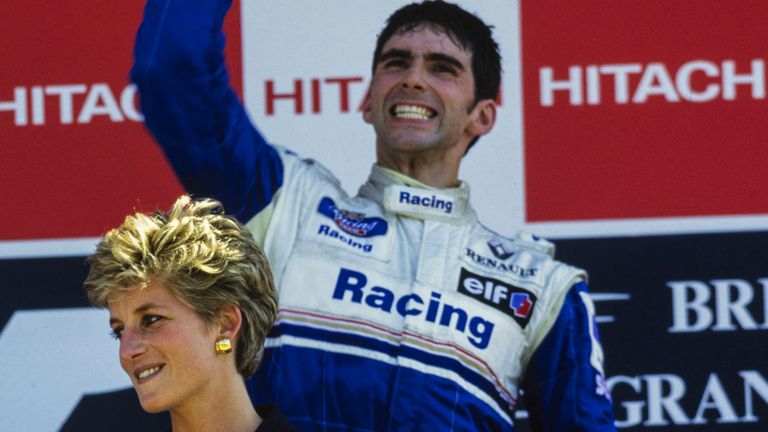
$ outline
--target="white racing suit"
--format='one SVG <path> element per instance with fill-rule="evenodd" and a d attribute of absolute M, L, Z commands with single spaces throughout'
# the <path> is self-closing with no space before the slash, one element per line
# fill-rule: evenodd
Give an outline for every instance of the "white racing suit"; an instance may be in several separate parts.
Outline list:
<path fill-rule="evenodd" d="M 480 225 L 469 203 L 469 187 L 464 183 L 456 189 L 432 189 L 399 174 L 374 166 L 369 179 L 354 198 L 347 195 L 329 171 L 284 149 L 268 144 L 252 125 L 229 85 L 223 64 L 221 24 L 230 2 L 225 0 L 150 0 L 137 39 L 133 79 L 138 83 L 145 120 L 187 189 L 197 196 L 215 196 L 255 234 L 269 258 L 280 295 L 279 318 L 268 337 L 262 366 L 248 383 L 255 405 L 275 404 L 302 430 L 408 431 L 513 430 L 515 405 L 523 387 L 533 424 L 542 430 L 614 431 L 612 412 L 602 373 L 602 355 L 583 271 L 552 260 L 552 244 L 527 235 L 509 240 Z"/>

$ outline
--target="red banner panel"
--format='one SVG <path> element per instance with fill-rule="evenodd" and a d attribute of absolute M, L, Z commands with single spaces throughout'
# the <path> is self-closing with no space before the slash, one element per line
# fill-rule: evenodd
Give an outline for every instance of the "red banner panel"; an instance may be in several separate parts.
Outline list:
<path fill-rule="evenodd" d="M 717 0 L 682 1 L 654 0 L 597 1 L 521 0 L 526 216 L 528 222 L 758 214 L 768 214 L 768 176 L 764 175 L 768 154 L 768 130 L 766 92 L 768 8 L 763 0 L 724 2 Z"/>
<path fill-rule="evenodd" d="M 167 207 L 183 191 L 143 125 L 135 88 L 129 82 L 134 37 L 142 16 L 143 2 L 120 2 L 88 0 L 34 1 L 13 0 L 5 3 L 0 19 L 0 58 L 4 58 L 4 67 L 0 68 L 0 162 L 0 189 L 4 202 L 0 216 L 0 240 L 88 237 L 101 235 L 107 229 L 118 224 L 128 212 Z M 229 47 L 229 61 L 240 69 L 239 9 L 228 18 Z M 235 73 L 236 87 L 241 87 L 240 74 Z"/>

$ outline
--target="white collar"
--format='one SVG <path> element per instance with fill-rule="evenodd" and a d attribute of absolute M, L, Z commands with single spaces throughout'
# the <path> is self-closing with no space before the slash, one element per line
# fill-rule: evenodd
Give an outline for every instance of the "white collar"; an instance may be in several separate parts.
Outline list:
<path fill-rule="evenodd" d="M 379 203 L 387 210 L 396 214 L 422 220 L 433 220 L 456 224 L 462 224 L 475 221 L 476 215 L 469 203 L 469 185 L 461 180 L 459 187 L 441 189 L 429 187 L 400 173 L 375 165 L 373 165 L 368 181 L 359 189 L 359 195 L 373 200 Z"/>

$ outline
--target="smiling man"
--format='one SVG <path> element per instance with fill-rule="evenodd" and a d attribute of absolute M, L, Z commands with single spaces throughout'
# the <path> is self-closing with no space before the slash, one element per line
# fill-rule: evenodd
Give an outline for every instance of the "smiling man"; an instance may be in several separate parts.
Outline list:
<path fill-rule="evenodd" d="M 495 93 L 490 93 L 480 100 L 476 100 L 474 75 L 472 67 L 472 52 L 438 25 L 426 23 L 410 24 L 408 29 L 395 32 L 384 44 L 374 66 L 372 83 L 365 105 L 364 120 L 373 125 L 376 135 L 377 163 L 381 166 L 394 170 L 433 187 L 445 188 L 457 186 L 459 164 L 471 141 L 491 130 L 495 120 L 496 108 L 494 100 Z M 495 88 L 498 92 L 498 71 Z M 495 43 L 488 48 L 495 49 Z"/>
<path fill-rule="evenodd" d="M 332 174 L 318 164 L 268 142 L 255 129 L 229 85 L 224 68 L 222 22 L 230 5 L 228 0 L 150 0 L 138 35 L 132 76 L 139 87 L 146 122 L 189 192 L 216 197 L 254 233 L 270 260 L 280 295 L 279 317 L 267 340 L 263 364 L 250 381 L 256 404 L 275 403 L 301 430 L 513 430 L 515 407 L 524 389 L 533 426 L 542 430 L 614 431 L 612 411 L 603 376 L 602 355 L 583 271 L 553 260 L 551 243 L 526 234 L 507 239 L 480 225 L 469 201 L 469 185 L 457 178 L 461 160 L 471 146 L 494 127 L 500 75 L 500 56 L 489 26 L 457 5 L 435 0 L 408 5 L 393 13 L 378 39 L 373 58 L 373 75 L 362 118 L 375 129 L 376 163 L 356 196 L 348 197 Z"/>

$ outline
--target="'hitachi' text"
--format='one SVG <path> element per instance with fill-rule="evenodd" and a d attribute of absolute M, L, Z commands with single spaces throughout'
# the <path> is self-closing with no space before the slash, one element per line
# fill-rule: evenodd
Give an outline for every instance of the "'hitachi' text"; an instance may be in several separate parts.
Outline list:
<path fill-rule="evenodd" d="M 640 104 L 648 102 L 652 98 L 662 99 L 668 102 L 678 102 L 685 101 L 699 103 L 709 102 L 718 99 L 732 101 L 738 97 L 759 100 L 766 98 L 765 60 L 753 59 L 750 63 L 725 60 L 720 63 L 704 60 L 693 60 L 683 64 L 675 71 L 670 71 L 665 63 L 650 63 L 645 65 L 637 63 L 594 65 L 573 65 L 568 67 L 567 71 L 550 67 L 542 67 L 539 72 L 540 98 L 541 105 L 547 107 L 555 105 L 557 99 L 559 103 L 565 103 L 565 99 L 557 98 L 558 94 L 566 97 L 569 104 L 574 106 L 585 105 L 597 105 L 612 101 L 617 104 Z"/>
<path fill-rule="evenodd" d="M 95 83 L 90 85 L 84 84 L 74 84 L 22 87 L 14 87 L 13 96 L 9 99 L 5 91 L 0 91 L 0 112 L 13 112 L 14 124 L 18 126 L 57 124 L 90 124 L 94 118 L 101 116 L 106 117 L 112 122 L 122 122 L 128 120 L 139 122 L 143 121 L 143 117 L 135 105 L 137 90 L 135 85 L 131 84 L 120 90 L 119 94 L 111 89 L 107 83 Z M 58 111 L 46 110 L 46 104 L 58 105 Z M 58 114 L 52 116 L 52 112 Z"/>
<path fill-rule="evenodd" d="M 373 309 L 377 309 L 385 313 L 396 313 L 404 317 L 409 316 L 423 316 L 424 320 L 447 327 L 453 327 L 457 332 L 467 333 L 467 340 L 474 346 L 480 349 L 485 349 L 489 344 L 494 327 L 493 323 L 478 316 L 470 317 L 464 309 L 443 302 L 440 293 L 432 292 L 429 299 L 425 301 L 420 295 L 413 293 L 403 295 L 398 298 L 392 290 L 379 286 L 368 286 L 368 280 L 366 275 L 360 272 L 345 268 L 341 268 L 333 294 L 333 299 L 359 304 L 364 304 Z"/>
<path fill-rule="evenodd" d="M 362 76 L 341 75 L 321 78 L 268 79 L 263 82 L 263 111 L 266 116 L 274 116 L 280 114 L 288 114 L 303 115 L 307 114 L 318 115 L 330 113 L 342 113 L 363 112 L 368 85 Z M 501 88 L 497 100 L 497 104 L 502 107 Z M 280 109 L 276 108 L 279 103 Z"/>

